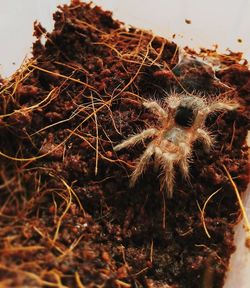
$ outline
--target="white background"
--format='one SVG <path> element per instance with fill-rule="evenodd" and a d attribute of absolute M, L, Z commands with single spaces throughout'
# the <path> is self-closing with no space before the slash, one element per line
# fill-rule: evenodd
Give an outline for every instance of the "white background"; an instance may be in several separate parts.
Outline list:
<path fill-rule="evenodd" d="M 114 12 L 114 17 L 132 25 L 146 29 L 151 29 L 154 33 L 169 37 L 176 33 L 175 41 L 180 45 L 195 48 L 201 47 L 212 48 L 214 44 L 219 44 L 220 51 L 225 51 L 226 47 L 234 51 L 241 51 L 245 52 L 245 57 L 250 60 L 250 0 L 134 0 L 95 0 L 95 3 Z M 35 39 L 32 37 L 33 29 L 33 22 L 38 19 L 50 32 L 53 27 L 52 14 L 56 9 L 57 5 L 70 2 L 65 0 L 0 0 L 0 74 L 5 77 L 11 75 L 20 65 L 25 57 L 30 54 L 32 43 Z M 244 243 L 245 235 L 242 231 L 238 236 L 238 248 L 233 261 L 225 288 L 250 288 L 250 250 L 244 249 Z M 191 20 L 191 24 L 186 24 L 185 19 Z M 247 206 L 250 206 L 250 196 L 248 200 Z M 242 43 L 237 42 L 238 39 L 242 39 Z M 239 231 L 243 225 L 239 225 Z"/>
<path fill-rule="evenodd" d="M 146 29 L 151 29 L 157 34 L 168 37 L 176 34 L 176 42 L 182 46 L 211 48 L 214 44 L 218 44 L 223 52 L 226 48 L 236 51 L 242 51 L 246 52 L 246 57 L 250 60 L 250 0 L 140 0 L 95 0 L 94 2 L 99 5 L 114 12 L 115 17 L 127 23 Z M 0 74 L 4 76 L 8 76 L 16 70 L 24 58 L 30 51 L 31 44 L 33 40 L 33 23 L 37 18 L 47 29 L 52 30 L 53 25 L 52 14 L 56 9 L 59 4 L 70 3 L 66 0 L 0 0 Z M 191 20 L 191 24 L 186 24 L 185 19 Z M 237 41 L 239 38 L 243 40 L 242 44 Z M 16 65 L 11 64 L 15 61 Z"/>

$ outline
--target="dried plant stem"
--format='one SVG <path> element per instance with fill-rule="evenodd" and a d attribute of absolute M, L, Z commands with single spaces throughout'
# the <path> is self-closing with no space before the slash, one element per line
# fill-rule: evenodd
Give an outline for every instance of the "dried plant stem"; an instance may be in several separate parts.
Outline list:
<path fill-rule="evenodd" d="M 197 203 L 199 209 L 201 213 L 201 218 L 203 227 L 206 234 L 208 238 L 211 238 L 211 236 L 206 226 L 205 217 L 205 211 L 206 207 L 209 202 L 222 188 L 220 188 L 218 189 L 209 196 L 205 202 L 202 209 L 201 208 L 198 202 Z"/>
<path fill-rule="evenodd" d="M 224 164 L 222 164 L 223 169 L 224 169 L 229 180 L 234 190 L 239 203 L 240 208 L 242 213 L 243 218 L 245 222 L 246 232 L 249 233 L 250 233 L 250 224 L 246 210 L 243 203 L 238 189 L 230 174 L 228 170 Z"/>

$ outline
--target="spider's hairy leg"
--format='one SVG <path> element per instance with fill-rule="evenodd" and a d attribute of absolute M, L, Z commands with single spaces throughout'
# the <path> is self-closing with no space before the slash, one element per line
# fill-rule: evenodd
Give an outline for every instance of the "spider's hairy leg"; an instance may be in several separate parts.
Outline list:
<path fill-rule="evenodd" d="M 207 116 L 210 112 L 209 113 L 207 108 L 204 109 L 200 110 L 199 110 L 197 114 L 196 118 L 193 125 L 193 129 L 196 130 L 205 125 L 204 124 L 204 123 Z"/>
<path fill-rule="evenodd" d="M 181 171 L 183 176 L 186 180 L 189 180 L 189 166 L 188 159 L 186 158 L 184 158 L 180 160 L 179 165 Z"/>
<path fill-rule="evenodd" d="M 190 145 L 192 145 L 185 142 L 180 142 L 179 145 L 180 150 L 178 153 L 179 157 L 178 158 L 178 163 L 183 176 L 186 180 L 189 180 L 189 157 L 191 153 L 191 150 Z M 198 136 L 196 135 L 195 135 L 196 137 Z"/>
<path fill-rule="evenodd" d="M 145 107 L 150 110 L 155 114 L 163 118 L 167 118 L 168 116 L 167 112 L 155 101 L 146 101 L 144 102 L 143 103 L 144 107 Z"/>
<path fill-rule="evenodd" d="M 232 101 L 224 100 L 224 102 L 222 98 L 222 101 L 220 101 L 212 103 L 209 105 L 207 114 L 212 112 L 224 110 L 233 110 L 237 109 L 240 105 L 237 103 Z"/>
<path fill-rule="evenodd" d="M 181 94 L 180 94 L 173 92 L 172 92 L 166 100 L 167 103 L 170 108 L 175 110 L 180 104 L 181 98 Z"/>
<path fill-rule="evenodd" d="M 154 136 L 159 131 L 155 128 L 152 128 L 144 130 L 140 133 L 130 137 L 114 147 L 114 151 L 118 151 L 126 147 L 133 146 L 140 142 L 144 139 Z"/>
<path fill-rule="evenodd" d="M 151 157 L 154 153 L 154 146 L 151 142 L 149 145 L 141 157 L 140 157 L 135 169 L 132 174 L 131 176 L 130 183 L 130 187 L 133 187 L 137 181 L 137 180 L 141 174 L 143 174 L 146 168 Z"/>
<path fill-rule="evenodd" d="M 197 139 L 202 141 L 204 148 L 206 151 L 207 152 L 209 151 L 213 143 L 213 139 L 206 130 L 199 128 L 198 128 L 196 132 Z"/>
<path fill-rule="evenodd" d="M 206 108 L 199 110 L 194 123 L 193 126 L 194 129 L 198 129 L 200 126 L 201 128 L 204 123 L 206 118 L 210 113 L 218 111 L 229 110 L 231 111 L 236 109 L 240 106 L 238 103 L 228 100 L 223 100 L 223 99 L 220 101 L 216 101 L 207 106 Z"/>
<path fill-rule="evenodd" d="M 162 177 L 162 181 L 161 186 L 166 188 L 168 198 L 172 198 L 173 194 L 174 180 L 174 163 L 176 159 L 176 155 L 171 153 L 165 152 L 164 152 L 158 147 L 156 147 L 155 150 L 155 156 L 157 160 L 160 164 L 163 170 L 164 176 Z"/>
<path fill-rule="evenodd" d="M 174 161 L 168 156 L 170 156 L 169 153 L 163 153 L 162 156 L 162 166 L 165 174 L 163 178 L 163 184 L 166 188 L 167 192 L 167 196 L 168 198 L 172 198 L 173 197 L 174 179 Z"/>

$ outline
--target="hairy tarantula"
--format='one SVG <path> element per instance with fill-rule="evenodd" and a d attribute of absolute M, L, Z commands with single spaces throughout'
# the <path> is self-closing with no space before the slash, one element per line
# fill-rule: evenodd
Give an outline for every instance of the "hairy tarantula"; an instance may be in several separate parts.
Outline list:
<path fill-rule="evenodd" d="M 153 138 L 142 155 L 138 160 L 136 167 L 131 176 L 130 185 L 134 186 L 137 181 L 139 176 L 144 172 L 147 167 L 152 156 L 154 156 L 154 163 L 163 169 L 161 188 L 165 188 L 167 192 L 167 197 L 171 199 L 173 195 L 174 179 L 174 165 L 178 165 L 183 176 L 188 180 L 189 174 L 189 164 L 193 143 L 197 140 L 202 141 L 204 148 L 208 151 L 212 144 L 212 137 L 206 129 L 204 123 L 208 115 L 213 112 L 223 110 L 235 110 L 239 105 L 233 101 L 224 99 L 208 100 L 202 97 L 197 96 L 173 93 L 168 97 L 163 105 L 161 105 L 155 101 L 151 101 L 143 102 L 143 105 L 150 110 L 158 117 L 161 124 L 158 128 L 151 128 L 144 130 L 140 133 L 130 137 L 118 145 L 114 147 L 115 152 L 124 148 L 132 146 L 142 141 L 147 138 Z"/>

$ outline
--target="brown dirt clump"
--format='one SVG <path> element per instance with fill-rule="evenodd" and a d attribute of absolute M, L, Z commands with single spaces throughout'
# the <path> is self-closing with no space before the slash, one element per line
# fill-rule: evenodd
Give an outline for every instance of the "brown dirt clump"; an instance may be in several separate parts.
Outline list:
<path fill-rule="evenodd" d="M 50 34 L 38 23 L 34 24 L 37 40 L 33 46 L 33 57 L 15 73 L 11 79 L 2 81 L 0 103 L 0 251 L 0 287 L 222 287 L 230 256 L 234 250 L 233 229 L 240 216 L 240 211 L 236 196 L 221 165 L 226 166 L 241 193 L 245 191 L 248 180 L 248 174 L 246 137 L 249 126 L 250 72 L 239 54 L 219 55 L 215 51 L 203 50 L 199 53 L 186 49 L 186 56 L 181 59 L 177 44 L 133 27 L 127 28 L 119 21 L 113 20 L 112 14 L 90 4 L 72 1 L 71 5 L 60 7 L 54 15 L 55 26 Z M 217 137 L 212 151 L 206 153 L 199 142 L 195 143 L 192 163 L 190 169 L 191 182 L 187 183 L 176 170 L 177 179 L 173 198 L 165 201 L 159 188 L 158 175 L 152 168 L 148 170 L 135 188 L 129 188 L 129 175 L 135 166 L 135 161 L 144 149 L 141 145 L 115 153 L 113 147 L 128 136 L 156 123 L 157 119 L 142 106 L 142 99 L 164 99 L 172 90 L 188 93 L 200 92 L 207 97 L 214 97 L 220 94 L 236 99 L 242 106 L 236 111 L 217 113 L 207 119 L 206 126 Z M 219 67 L 216 71 L 199 59 L 209 59 Z M 209 196 L 220 189 L 209 201 L 203 214 L 201 210 Z"/>

